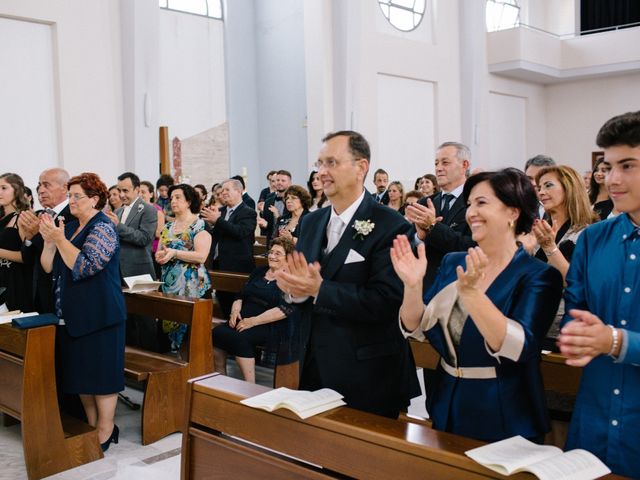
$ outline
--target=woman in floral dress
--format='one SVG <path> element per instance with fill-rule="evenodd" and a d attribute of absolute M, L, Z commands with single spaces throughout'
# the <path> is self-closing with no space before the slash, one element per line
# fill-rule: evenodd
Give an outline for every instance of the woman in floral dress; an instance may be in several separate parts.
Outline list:
<path fill-rule="evenodd" d="M 166 224 L 161 234 L 159 247 L 156 253 L 156 260 L 161 266 L 162 273 L 161 279 L 164 283 L 162 287 L 162 292 L 194 298 L 202 298 L 210 288 L 211 284 L 207 271 L 204 265 L 211 247 L 211 236 L 205 229 L 205 222 L 198 217 L 201 200 L 194 188 L 186 184 L 170 186 L 169 195 L 172 209 L 175 219 Z M 163 321 L 163 330 L 168 334 L 173 349 L 180 349 L 187 326 L 169 321 Z"/>

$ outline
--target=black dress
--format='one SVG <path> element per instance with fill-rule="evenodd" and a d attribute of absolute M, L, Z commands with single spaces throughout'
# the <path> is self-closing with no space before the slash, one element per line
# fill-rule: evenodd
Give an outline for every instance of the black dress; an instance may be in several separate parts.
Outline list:
<path fill-rule="evenodd" d="M 600 216 L 600 220 L 606 220 L 609 215 L 613 209 L 613 203 L 611 199 L 608 199 L 601 201 L 594 204 L 593 207 L 594 212 Z"/>
<path fill-rule="evenodd" d="M 0 294 L 0 305 L 5 302 L 9 310 L 13 310 L 32 311 L 32 267 L 23 263 L 13 262 L 6 259 L 0 258 L 0 287 L 6 288 L 5 292 Z M 11 213 L 0 219 L 0 249 L 3 249 L 21 252 L 22 243 L 17 226 L 18 213 Z M 16 222 L 12 225 L 8 226 L 15 217 Z"/>
<path fill-rule="evenodd" d="M 295 327 L 297 322 L 292 318 L 295 308 L 284 301 L 282 294 L 275 281 L 269 281 L 264 277 L 269 267 L 258 267 L 252 273 L 237 298 L 242 299 L 241 317 L 245 318 L 257 316 L 272 308 L 277 307 L 281 309 L 287 318 L 274 322 L 255 326 L 251 328 L 240 332 L 229 326 L 228 322 L 218 327 L 213 330 L 213 342 L 214 346 L 236 356 L 251 358 L 255 356 L 255 347 L 259 345 L 265 345 L 267 353 L 267 363 L 276 364 L 286 364 L 297 360 L 297 340 Z"/>

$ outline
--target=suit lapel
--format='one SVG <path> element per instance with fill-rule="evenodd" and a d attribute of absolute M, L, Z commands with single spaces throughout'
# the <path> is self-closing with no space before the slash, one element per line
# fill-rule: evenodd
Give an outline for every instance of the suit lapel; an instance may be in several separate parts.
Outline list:
<path fill-rule="evenodd" d="M 451 226 L 450 221 L 455 218 L 460 211 L 464 209 L 465 203 L 462 195 L 460 195 L 455 201 L 451 207 L 449 211 L 443 219 L 444 223 Z"/>
<path fill-rule="evenodd" d="M 131 209 L 127 218 L 125 222 L 125 225 L 129 226 L 133 219 L 139 214 L 142 209 L 139 207 L 143 207 L 142 203 L 139 203 L 142 201 L 137 199 L 138 200 L 135 200 L 131 207 Z"/>
<path fill-rule="evenodd" d="M 353 238 L 356 233 L 353 227 L 356 220 L 362 220 L 371 219 L 373 206 L 376 202 L 372 197 L 365 195 L 364 199 L 356 211 L 348 225 L 346 227 L 338 243 L 331 253 L 324 258 L 321 263 L 321 274 L 324 279 L 329 279 L 333 277 L 344 263 L 348 254 L 351 249 L 357 250 L 360 245 L 362 244 L 363 240 L 359 238 Z M 322 233 L 326 236 L 326 231 Z"/>
<path fill-rule="evenodd" d="M 322 256 L 322 250 L 323 242 L 326 237 L 326 229 L 331 215 L 332 207 L 320 209 L 316 215 L 315 211 L 313 216 L 317 216 L 317 220 L 311 223 L 308 218 L 304 223 L 303 227 L 309 230 L 305 231 L 301 231 L 301 235 L 311 239 L 309 245 L 304 252 L 307 262 L 311 263 L 316 261 L 320 261 Z"/>

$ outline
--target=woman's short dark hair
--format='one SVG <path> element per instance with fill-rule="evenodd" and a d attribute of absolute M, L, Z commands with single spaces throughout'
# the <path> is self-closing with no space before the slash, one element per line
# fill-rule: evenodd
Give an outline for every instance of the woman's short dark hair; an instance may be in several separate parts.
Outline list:
<path fill-rule="evenodd" d="M 271 247 L 278 245 L 282 247 L 286 255 L 290 254 L 295 250 L 295 246 L 292 240 L 288 238 L 280 236 L 273 239 L 272 238 Z"/>
<path fill-rule="evenodd" d="M 174 180 L 172 176 L 167 174 L 162 174 L 158 179 L 156 182 L 156 188 L 160 188 L 161 186 L 165 186 L 169 187 L 175 184 Z"/>
<path fill-rule="evenodd" d="M 472 189 L 481 182 L 488 182 L 499 200 L 507 206 L 518 209 L 520 213 L 515 226 L 515 231 L 516 235 L 530 232 L 534 221 L 537 217 L 538 201 L 535 191 L 530 181 L 523 172 L 514 168 L 507 168 L 493 172 L 482 172 L 471 176 L 465 183 L 463 191 L 463 199 L 467 202 Z"/>
<path fill-rule="evenodd" d="M 153 185 L 150 181 L 144 180 L 140 182 L 140 185 L 145 185 L 151 195 L 151 202 L 154 202 L 155 200 L 154 186 Z"/>
<path fill-rule="evenodd" d="M 283 197 L 286 201 L 287 196 L 291 195 L 297 197 L 300 201 L 304 210 L 308 210 L 312 204 L 312 200 L 310 195 L 304 187 L 297 185 L 290 185 L 285 192 Z"/>
<path fill-rule="evenodd" d="M 98 200 L 94 208 L 97 210 L 101 210 L 105 205 L 108 199 L 109 191 L 97 174 L 89 172 L 84 172 L 79 175 L 72 177 L 67 184 L 68 189 L 73 185 L 79 185 L 87 197 L 98 197 Z"/>
<path fill-rule="evenodd" d="M 428 179 L 432 184 L 434 189 L 434 191 L 433 189 L 434 194 L 439 192 L 440 190 L 437 181 L 437 177 L 433 174 L 427 173 L 429 174 L 425 174 L 422 178 Z"/>
<path fill-rule="evenodd" d="M 183 192 L 185 199 L 189 205 L 189 208 L 192 213 L 196 214 L 200 212 L 201 200 L 199 195 L 192 186 L 182 183 L 184 184 L 170 185 L 168 193 L 169 198 L 171 198 L 172 192 L 176 190 L 180 190 Z"/>

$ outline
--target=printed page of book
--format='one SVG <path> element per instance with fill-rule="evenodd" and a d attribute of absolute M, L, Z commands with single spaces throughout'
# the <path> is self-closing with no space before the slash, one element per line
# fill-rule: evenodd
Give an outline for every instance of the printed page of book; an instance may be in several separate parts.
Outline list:
<path fill-rule="evenodd" d="M 526 470 L 534 474 L 541 480 L 592 480 L 611 473 L 610 469 L 593 454 L 585 450 L 577 449 L 565 453 L 528 466 Z"/>
<path fill-rule="evenodd" d="M 128 291 L 133 293 L 137 292 L 150 291 L 155 291 L 160 286 L 164 283 L 160 281 L 154 281 L 150 274 L 142 274 L 144 275 L 139 275 L 127 277 L 124 278 L 125 283 L 128 287 Z"/>
<path fill-rule="evenodd" d="M 520 436 L 516 436 L 500 441 L 496 442 L 474 449 L 466 451 L 465 454 L 477 462 L 492 470 L 505 475 L 509 475 L 529 465 L 534 464 L 548 458 L 562 454 L 562 450 L 554 446 L 540 445 L 534 443 Z"/>
<path fill-rule="evenodd" d="M 320 406 L 326 405 L 340 400 L 344 397 L 339 393 L 331 389 L 324 388 L 313 392 L 309 391 L 293 391 L 284 402 L 284 404 L 292 408 L 293 411 L 298 412 L 302 412 L 310 409 L 314 409 Z"/>
<path fill-rule="evenodd" d="M 279 408 L 294 390 L 289 389 L 285 387 L 282 387 L 245 399 L 239 402 L 250 407 L 257 408 L 262 408 L 271 411 L 277 408 Z"/>
<path fill-rule="evenodd" d="M 315 392 L 292 390 L 281 386 L 280 388 L 249 398 L 242 400 L 240 403 L 251 407 L 264 409 L 268 411 L 272 411 L 279 408 L 286 408 L 292 411 L 304 419 L 314 415 L 345 404 L 342 400 L 342 395 L 330 389 L 322 389 Z"/>

